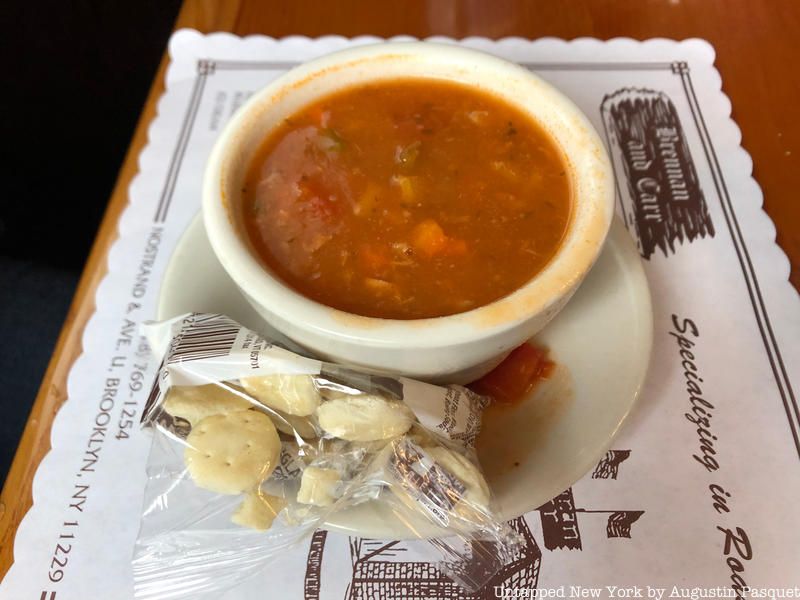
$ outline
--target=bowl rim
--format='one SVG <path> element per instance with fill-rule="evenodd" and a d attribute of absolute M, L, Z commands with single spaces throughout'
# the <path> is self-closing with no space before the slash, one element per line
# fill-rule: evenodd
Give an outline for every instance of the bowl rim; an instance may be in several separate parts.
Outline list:
<path fill-rule="evenodd" d="M 361 45 L 315 58 L 283 74 L 252 95 L 229 121 L 217 139 L 206 164 L 202 188 L 203 220 L 210 243 L 221 264 L 248 299 L 277 317 L 303 329 L 334 339 L 377 348 L 426 348 L 449 347 L 490 339 L 548 312 L 556 313 L 561 300 L 572 293 L 598 257 L 608 233 L 614 208 L 614 183 L 609 157 L 598 134 L 582 111 L 556 88 L 517 64 L 483 52 L 449 44 L 403 41 Z M 458 82 L 475 85 L 512 103 L 541 123 L 541 117 L 505 95 L 497 93 L 499 78 L 513 78 L 516 83 L 536 92 L 539 107 L 545 106 L 562 124 L 567 124 L 585 147 L 580 165 L 562 148 L 572 180 L 573 204 L 570 222 L 561 244 L 545 267 L 525 284 L 506 296 L 468 311 L 445 316 L 406 320 L 369 317 L 346 312 L 309 299 L 269 272 L 264 264 L 253 255 L 229 212 L 225 195 L 226 165 L 230 162 L 249 120 L 281 101 L 283 97 L 334 70 L 358 68 L 372 71 L 361 82 L 381 79 L 380 60 L 402 60 L 431 61 L 460 69 Z M 594 190 L 596 206 L 589 218 L 578 209 L 589 210 L 588 205 L 577 206 L 581 184 Z M 564 140 L 551 127 L 545 127 L 560 146 Z M 331 87 L 316 97 L 322 97 L 352 84 Z M 565 265 L 565 258 L 571 259 L 574 264 Z M 409 74 L 416 79 L 424 75 Z"/>

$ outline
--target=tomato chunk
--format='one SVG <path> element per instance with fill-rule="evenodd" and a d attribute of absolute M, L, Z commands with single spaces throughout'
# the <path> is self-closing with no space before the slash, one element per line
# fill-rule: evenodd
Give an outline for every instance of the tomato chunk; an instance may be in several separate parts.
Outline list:
<path fill-rule="evenodd" d="M 494 369 L 468 386 L 473 390 L 480 394 L 489 396 L 498 403 L 513 403 L 523 399 L 527 394 L 531 392 L 538 382 L 549 377 L 555 364 L 549 359 L 547 350 L 533 345 L 528 342 L 515 349 Z"/>

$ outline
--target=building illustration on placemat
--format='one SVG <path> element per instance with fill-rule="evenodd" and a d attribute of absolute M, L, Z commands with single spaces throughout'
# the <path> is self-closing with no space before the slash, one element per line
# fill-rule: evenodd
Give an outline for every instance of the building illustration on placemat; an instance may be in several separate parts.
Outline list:
<path fill-rule="evenodd" d="M 547 550 L 583 550 L 579 520 L 582 515 L 607 515 L 606 526 L 606 535 L 607 539 L 618 538 L 630 538 L 632 526 L 645 512 L 638 510 L 603 510 L 589 509 L 576 507 L 572 489 L 569 488 L 539 508 L 544 544 Z"/>
<path fill-rule="evenodd" d="M 523 515 L 507 523 L 523 538 L 523 543 L 512 558 L 477 591 L 468 591 L 457 584 L 438 568 L 435 562 L 412 558 L 411 546 L 427 542 L 395 540 L 377 540 L 349 536 L 349 547 L 353 575 L 342 600 L 486 600 L 496 597 L 495 590 L 497 586 L 509 589 L 537 589 L 543 553 Z M 581 526 L 596 525 L 598 520 L 605 522 L 606 539 L 631 538 L 633 525 L 645 514 L 642 510 L 607 510 L 589 509 L 576 506 L 572 487 L 538 508 L 544 546 L 549 551 L 575 550 L 582 551 Z M 313 534 L 309 547 L 304 585 L 304 600 L 319 600 L 322 582 L 321 578 L 327 532 L 321 529 Z M 630 450 L 610 450 L 598 464 L 592 475 L 592 479 L 616 479 L 621 465 L 630 455 Z M 467 547 L 467 555 L 486 551 L 486 545 Z"/>
<path fill-rule="evenodd" d="M 620 466 L 630 455 L 631 450 L 609 450 L 603 459 L 601 459 L 591 475 L 592 479 L 617 479 Z"/>
<path fill-rule="evenodd" d="M 511 562 L 505 565 L 479 591 L 470 592 L 461 587 L 440 570 L 433 562 L 403 560 L 407 542 L 399 541 L 379 541 L 360 538 L 350 538 L 350 547 L 353 570 L 352 579 L 344 600 L 372 600 L 395 599 L 422 600 L 446 599 L 461 600 L 480 600 L 494 598 L 493 587 L 501 585 L 506 587 L 532 589 L 537 587 L 541 558 L 541 552 L 523 517 L 509 521 L 509 525 L 522 536 L 524 543 Z M 476 550 L 485 551 L 485 546 Z"/>
<path fill-rule="evenodd" d="M 616 180 L 619 210 L 626 226 L 633 235 L 642 256 L 648 260 L 657 249 L 667 256 L 676 253 L 676 245 L 715 235 L 715 231 L 684 132 L 675 105 L 664 92 L 635 88 L 624 88 L 604 97 L 600 110 Z"/>

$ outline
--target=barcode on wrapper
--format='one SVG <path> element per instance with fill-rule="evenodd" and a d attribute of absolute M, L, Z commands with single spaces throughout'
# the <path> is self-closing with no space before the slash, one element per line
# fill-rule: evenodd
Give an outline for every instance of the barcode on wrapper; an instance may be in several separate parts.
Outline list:
<path fill-rule="evenodd" d="M 171 364 L 227 356 L 231 352 L 240 328 L 238 324 L 224 316 L 216 315 L 192 315 L 193 322 L 174 338 L 168 357 L 167 364 Z"/>

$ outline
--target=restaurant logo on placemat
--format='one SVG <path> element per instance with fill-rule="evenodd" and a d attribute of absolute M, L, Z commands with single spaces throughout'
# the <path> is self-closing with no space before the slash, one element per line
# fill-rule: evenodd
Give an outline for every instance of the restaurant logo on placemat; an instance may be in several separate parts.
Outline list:
<path fill-rule="evenodd" d="M 665 93 L 645 89 L 625 88 L 603 98 L 601 111 L 618 185 L 618 194 L 625 225 L 633 233 L 642 256 L 648 259 L 659 248 L 666 257 L 675 253 L 677 243 L 691 242 L 699 238 L 714 236 L 715 231 L 675 106 Z"/>

